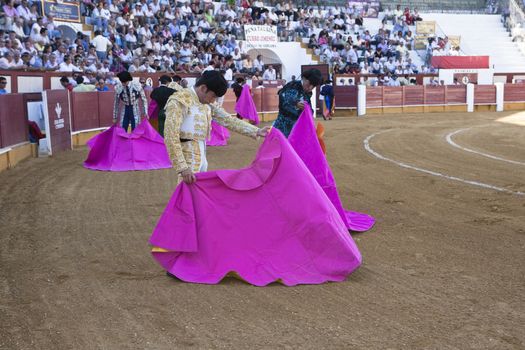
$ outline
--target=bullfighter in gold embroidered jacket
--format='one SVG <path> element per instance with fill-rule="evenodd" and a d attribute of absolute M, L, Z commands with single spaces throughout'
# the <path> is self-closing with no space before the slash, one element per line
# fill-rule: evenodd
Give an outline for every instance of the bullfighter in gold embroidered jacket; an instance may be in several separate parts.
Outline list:
<path fill-rule="evenodd" d="M 231 116 L 223 109 L 214 103 L 217 97 L 223 96 L 227 89 L 227 82 L 218 71 L 206 71 L 197 81 L 194 87 L 180 90 L 170 96 L 165 108 L 166 113 L 165 136 L 165 141 L 173 166 L 181 176 L 183 181 L 187 183 L 193 183 L 195 179 L 194 173 L 207 170 L 206 149 L 206 141 L 210 135 L 212 119 L 221 125 L 231 130 L 256 139 L 260 136 L 264 137 L 268 131 L 268 127 L 260 129 L 235 117 Z"/>

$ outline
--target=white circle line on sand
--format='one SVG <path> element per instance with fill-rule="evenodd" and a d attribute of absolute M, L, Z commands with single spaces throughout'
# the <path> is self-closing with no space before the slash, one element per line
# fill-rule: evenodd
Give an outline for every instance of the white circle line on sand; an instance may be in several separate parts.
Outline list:
<path fill-rule="evenodd" d="M 472 129 L 473 128 L 463 128 L 465 129 L 460 129 L 450 133 L 446 135 L 446 139 L 449 144 L 464 151 L 476 154 L 492 159 L 510 163 L 520 165 L 525 165 L 525 163 L 523 162 L 516 161 L 507 159 L 500 157 L 488 154 L 474 150 L 459 145 L 453 141 L 452 137 L 457 134 L 464 131 Z"/>
<path fill-rule="evenodd" d="M 379 159 L 391 162 L 401 167 L 413 170 L 435 176 L 444 178 L 450 180 L 460 182 L 471 185 L 475 186 L 494 190 L 500 192 L 508 193 L 521 196 L 525 195 L 525 192 L 515 191 L 500 187 L 476 181 L 463 179 L 458 177 L 453 176 L 425 169 L 391 159 L 380 154 L 371 148 L 370 144 L 370 140 L 377 135 L 382 134 L 389 131 L 392 131 L 392 129 L 374 133 L 370 135 L 363 141 L 364 147 L 367 151 Z"/>

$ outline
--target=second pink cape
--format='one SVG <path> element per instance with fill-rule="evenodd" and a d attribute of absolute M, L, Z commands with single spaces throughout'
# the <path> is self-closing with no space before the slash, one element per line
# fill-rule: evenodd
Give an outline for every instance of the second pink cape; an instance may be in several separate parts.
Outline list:
<path fill-rule="evenodd" d="M 114 125 L 104 132 L 93 137 L 86 143 L 90 149 L 88 157 L 84 163 L 84 167 L 94 170 L 111 171 L 121 171 L 150 170 L 167 168 L 171 168 L 172 165 L 163 139 L 146 119 L 137 126 L 131 134 L 127 133 L 123 128 Z"/>

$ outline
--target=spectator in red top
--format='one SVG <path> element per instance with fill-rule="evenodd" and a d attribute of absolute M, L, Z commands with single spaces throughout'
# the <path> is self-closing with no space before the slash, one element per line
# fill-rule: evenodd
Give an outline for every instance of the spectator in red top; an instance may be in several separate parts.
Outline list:
<path fill-rule="evenodd" d="M 74 87 L 73 85 L 69 80 L 67 76 L 62 76 L 60 79 L 60 83 L 63 87 L 71 92 L 71 90 L 72 92 Z"/>
<path fill-rule="evenodd" d="M 412 25 L 413 23 L 413 19 L 411 15 L 409 7 L 405 7 L 404 13 L 403 15 L 405 18 L 405 22 L 406 20 L 407 25 Z"/>

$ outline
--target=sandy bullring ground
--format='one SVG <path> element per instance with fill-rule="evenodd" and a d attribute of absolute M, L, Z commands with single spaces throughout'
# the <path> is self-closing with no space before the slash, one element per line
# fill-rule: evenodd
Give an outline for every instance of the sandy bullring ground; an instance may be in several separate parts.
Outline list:
<path fill-rule="evenodd" d="M 370 232 L 353 235 L 364 257 L 363 265 L 344 282 L 312 286 L 285 287 L 277 283 L 261 289 L 230 278 L 217 285 L 186 284 L 167 277 L 150 255 L 147 240 L 177 181 L 172 170 L 120 173 L 88 171 L 81 166 L 88 152 L 85 147 L 47 159 L 31 159 L 0 175 L 0 349 L 404 349 L 525 349 L 525 112 L 369 116 L 364 118 L 341 118 L 325 123 L 328 155 L 345 208 L 372 214 L 378 222 Z M 245 167 L 255 154 L 258 143 L 234 134 L 228 147 L 209 149 L 210 168 Z"/>

